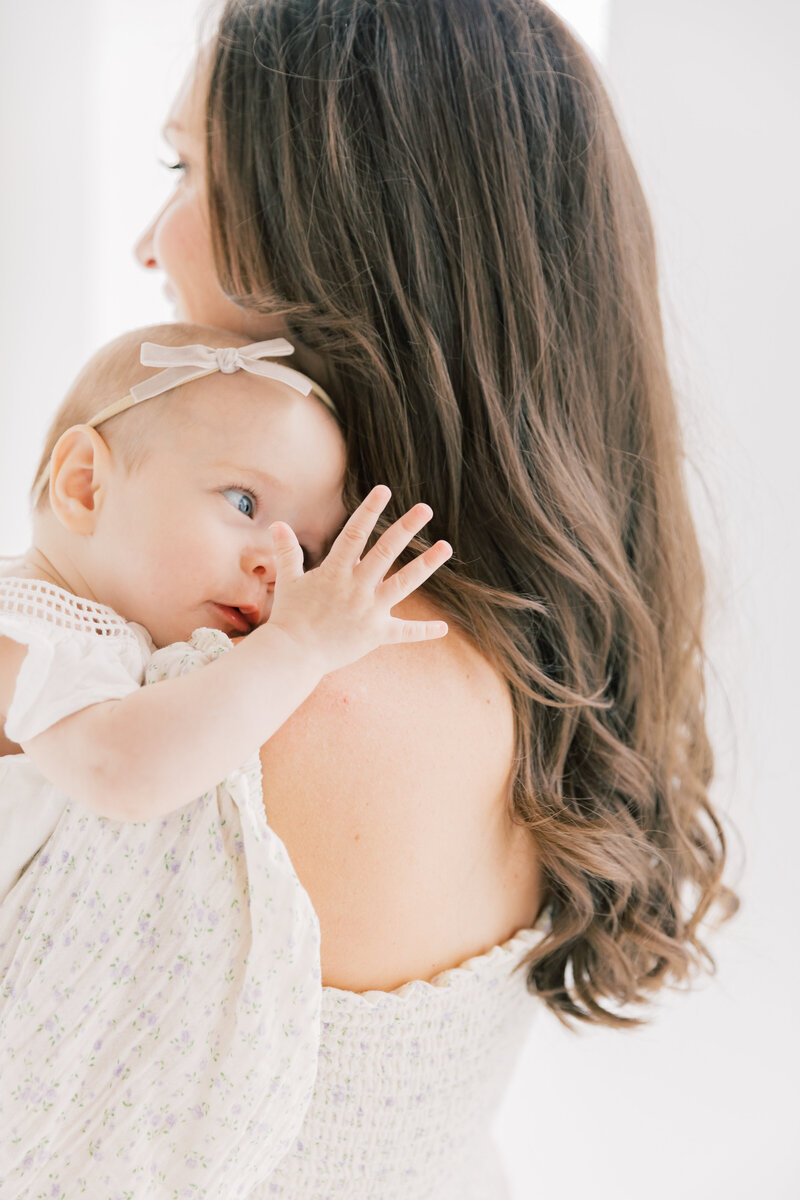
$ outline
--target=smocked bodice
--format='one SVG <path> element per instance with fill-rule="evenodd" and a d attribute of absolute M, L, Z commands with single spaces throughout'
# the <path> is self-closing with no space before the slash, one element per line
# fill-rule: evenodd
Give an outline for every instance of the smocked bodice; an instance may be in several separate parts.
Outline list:
<path fill-rule="evenodd" d="M 513 972 L 542 935 L 542 930 L 524 929 L 506 943 L 437 976 L 430 982 L 412 981 L 391 992 L 352 993 L 333 988 L 323 988 L 321 1044 L 314 1095 L 299 1135 L 289 1152 L 251 1199 L 325 1200 L 498 1200 L 506 1195 L 502 1171 L 490 1138 L 491 1122 L 538 1004 L 525 987 L 525 971 Z"/>

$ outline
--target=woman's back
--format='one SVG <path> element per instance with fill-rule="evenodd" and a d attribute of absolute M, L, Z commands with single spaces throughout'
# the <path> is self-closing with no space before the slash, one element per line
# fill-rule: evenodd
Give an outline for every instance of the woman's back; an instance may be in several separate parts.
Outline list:
<path fill-rule="evenodd" d="M 453 625 L 446 639 L 435 644 L 391 647 L 330 676 L 262 751 L 265 805 L 269 822 L 283 840 L 321 921 L 323 983 L 352 991 L 394 988 L 410 980 L 424 980 L 504 941 L 536 918 L 541 901 L 538 859 L 531 831 L 512 822 L 509 793 L 514 747 L 513 715 L 507 687 L 487 660 Z M 431 603 L 412 597 L 395 611 L 409 617 L 434 617 Z"/>

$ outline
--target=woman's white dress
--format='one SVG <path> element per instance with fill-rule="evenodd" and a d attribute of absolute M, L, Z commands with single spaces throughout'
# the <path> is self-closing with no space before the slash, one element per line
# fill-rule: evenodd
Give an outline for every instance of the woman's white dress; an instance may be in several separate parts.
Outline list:
<path fill-rule="evenodd" d="M 537 1006 L 518 968 L 543 932 L 530 929 L 428 982 L 413 981 L 391 992 L 353 993 L 320 985 L 318 920 L 282 844 L 266 823 L 257 757 L 207 795 L 163 819 L 130 824 L 97 817 L 46 784 L 23 755 L 0 758 L 0 899 L 4 872 L 8 889 L 0 913 L 0 1200 L 89 1196 L 112 1200 L 272 1200 L 499 1200 L 507 1194 L 490 1135 L 491 1120 Z M 231 647 L 222 633 L 200 630 L 191 643 L 152 652 L 144 632 L 106 609 L 32 581 L 0 580 L 0 632 L 30 646 L 6 725 L 7 737 L 22 741 L 83 704 L 126 694 L 142 684 L 195 668 Z"/>

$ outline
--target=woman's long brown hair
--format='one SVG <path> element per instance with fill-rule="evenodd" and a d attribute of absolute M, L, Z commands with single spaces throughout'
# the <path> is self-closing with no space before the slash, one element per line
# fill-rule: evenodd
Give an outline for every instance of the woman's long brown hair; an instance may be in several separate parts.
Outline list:
<path fill-rule="evenodd" d="M 458 622 L 507 678 L 516 713 L 517 758 L 509 806 L 537 838 L 553 926 L 527 962 L 528 983 L 560 1017 L 618 1025 L 640 1022 L 622 1009 L 714 962 L 700 938 L 700 922 L 715 902 L 729 915 L 737 899 L 722 882 L 726 838 L 708 795 L 713 763 L 705 726 L 702 630 L 704 574 L 683 477 L 683 451 L 663 342 L 652 229 L 645 201 L 603 87 L 586 53 L 550 9 L 532 0 L 228 0 L 212 47 L 208 113 L 209 200 L 220 278 L 229 295 L 246 307 L 285 314 L 293 335 L 324 356 L 348 441 L 347 505 L 353 506 L 377 480 L 390 482 L 399 511 L 423 496 L 435 510 L 429 538 L 447 537 L 455 558 L 430 581 L 428 592 L 449 618 Z"/>

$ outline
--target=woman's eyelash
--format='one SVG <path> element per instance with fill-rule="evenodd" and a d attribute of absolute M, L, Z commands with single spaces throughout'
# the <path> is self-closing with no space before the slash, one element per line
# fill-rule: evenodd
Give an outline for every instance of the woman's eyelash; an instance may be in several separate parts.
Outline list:
<path fill-rule="evenodd" d="M 159 162 L 166 170 L 178 172 L 187 169 L 187 165 L 184 161 L 180 160 L 176 162 L 168 162 L 160 158 L 159 157 Z"/>

